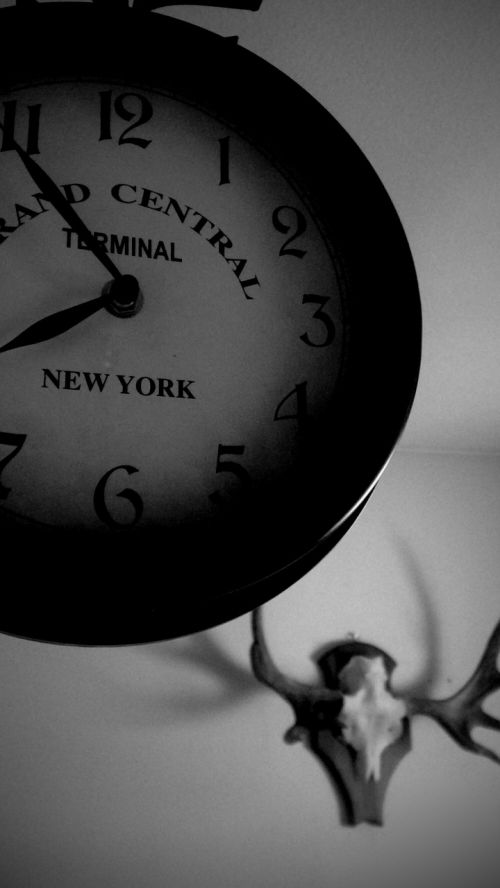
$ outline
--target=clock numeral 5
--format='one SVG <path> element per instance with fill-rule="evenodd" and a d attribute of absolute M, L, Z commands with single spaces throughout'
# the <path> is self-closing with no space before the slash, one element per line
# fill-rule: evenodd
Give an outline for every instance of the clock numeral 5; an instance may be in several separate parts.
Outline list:
<path fill-rule="evenodd" d="M 18 102 L 14 100 L 3 101 L 4 114 L 2 123 L 0 124 L 3 135 L 0 150 L 3 152 L 15 149 L 16 135 L 16 130 L 19 126 L 19 113 Z M 39 154 L 39 129 L 41 109 L 41 104 L 26 106 L 28 114 L 26 133 L 26 139 L 24 143 L 25 149 L 28 154 Z"/>
<path fill-rule="evenodd" d="M 23 434 L 8 433 L 4 432 L 0 434 L 0 445 L 5 445 L 12 448 L 11 452 L 7 454 L 4 458 L 0 460 L 0 474 L 9 462 L 18 454 L 25 442 L 27 436 Z M 11 488 L 4 486 L 0 481 L 0 500 L 5 500 L 10 492 Z"/>
<path fill-rule="evenodd" d="M 121 465 L 107 471 L 97 485 L 94 494 L 94 507 L 98 518 L 109 527 L 114 529 L 134 526 L 141 518 L 143 510 L 143 502 L 139 494 L 128 487 L 116 494 L 116 496 L 126 499 L 131 504 L 133 512 L 131 520 L 124 522 L 115 520 L 111 514 L 106 504 L 106 487 L 111 475 L 120 470 L 126 471 L 128 475 L 136 473 L 138 469 L 132 466 L 126 465 Z"/>
<path fill-rule="evenodd" d="M 244 445 L 227 445 L 219 444 L 218 449 L 215 473 L 227 472 L 236 476 L 239 480 L 242 486 L 247 488 L 250 484 L 251 480 L 248 471 L 239 463 L 233 460 L 225 459 L 226 456 L 243 456 L 245 448 Z M 224 501 L 219 491 L 216 491 L 209 496 L 210 500 L 215 504 L 219 505 Z"/>
<path fill-rule="evenodd" d="M 100 132 L 99 141 L 113 139 L 113 114 L 131 124 L 118 136 L 118 145 L 133 144 L 144 149 L 149 145 L 152 140 L 142 138 L 137 136 L 129 137 L 128 134 L 149 121 L 153 115 L 153 108 L 149 100 L 139 94 L 131 93 L 122 93 L 114 98 L 112 90 L 106 90 L 99 93 L 100 99 Z"/>
<path fill-rule="evenodd" d="M 310 338 L 307 332 L 298 337 L 309 346 L 321 348 L 329 345 L 334 341 L 336 333 L 336 327 L 334 322 L 330 316 L 322 309 L 330 299 L 327 297 L 313 295 L 304 295 L 302 299 L 302 304 L 312 304 L 320 306 L 313 314 L 313 318 L 318 319 L 323 325 L 323 337 L 320 341 L 316 341 Z"/>
<path fill-rule="evenodd" d="M 276 208 L 272 215 L 272 220 L 274 228 L 279 232 L 283 234 L 291 234 L 280 247 L 279 256 L 291 255 L 301 259 L 305 256 L 307 251 L 298 247 L 290 247 L 289 245 L 298 238 L 305 233 L 307 227 L 306 218 L 300 211 L 293 207 L 284 205 Z"/>

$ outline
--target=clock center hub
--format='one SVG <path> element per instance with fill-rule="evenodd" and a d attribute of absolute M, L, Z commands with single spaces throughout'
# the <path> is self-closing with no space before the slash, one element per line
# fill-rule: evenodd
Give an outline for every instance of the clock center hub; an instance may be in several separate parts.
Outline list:
<path fill-rule="evenodd" d="M 115 316 L 123 318 L 134 316 L 142 309 L 144 298 L 136 276 L 125 274 L 107 283 L 102 290 L 102 294 L 109 299 L 106 305 L 106 309 Z"/>

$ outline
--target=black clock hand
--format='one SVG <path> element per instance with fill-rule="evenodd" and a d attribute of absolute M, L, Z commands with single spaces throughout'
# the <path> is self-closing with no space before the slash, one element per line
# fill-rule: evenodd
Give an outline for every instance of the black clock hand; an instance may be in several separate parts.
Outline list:
<path fill-rule="evenodd" d="M 121 273 L 95 238 L 59 188 L 51 178 L 39 165 L 14 139 L 13 146 L 36 185 L 42 190 L 44 195 L 53 205 L 63 218 L 79 236 L 88 248 L 114 278 L 119 280 Z M 0 122 L 0 130 L 4 131 L 4 127 Z"/>
<path fill-rule="evenodd" d="M 65 332 L 105 306 L 110 297 L 102 295 L 98 298 L 68 308 L 50 315 L 31 325 L 20 334 L 0 348 L 0 353 L 21 347 L 38 343 L 55 337 Z"/>
<path fill-rule="evenodd" d="M 121 275 L 118 281 L 114 281 L 110 286 L 105 287 L 102 295 L 94 299 L 70 307 L 54 313 L 34 323 L 0 348 L 0 353 L 52 339 L 62 334 L 103 308 L 107 308 L 118 317 L 129 317 L 138 312 L 142 304 L 142 297 L 136 278 L 131 275 Z"/>

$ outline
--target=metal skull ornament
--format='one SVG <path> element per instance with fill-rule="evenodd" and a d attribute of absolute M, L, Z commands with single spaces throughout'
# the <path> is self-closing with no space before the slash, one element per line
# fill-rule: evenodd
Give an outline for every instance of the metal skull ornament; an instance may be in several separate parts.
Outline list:
<path fill-rule="evenodd" d="M 496 663 L 500 647 L 500 621 L 491 636 L 479 664 L 468 682 L 451 697 L 439 700 L 418 697 L 407 694 L 396 695 L 391 688 L 391 678 L 397 663 L 386 653 L 374 645 L 354 640 L 339 642 L 327 648 L 317 660 L 323 681 L 319 686 L 307 685 L 284 675 L 273 661 L 264 635 L 261 608 L 252 613 L 253 644 L 251 650 L 251 662 L 256 678 L 282 696 L 294 708 L 295 724 L 285 733 L 285 740 L 290 743 L 301 740 L 322 762 L 338 791 L 343 804 L 343 822 L 350 825 L 366 822 L 379 825 L 383 824 L 383 804 L 389 780 L 398 764 L 411 747 L 410 722 L 414 715 L 426 715 L 434 719 L 465 749 L 488 757 L 500 764 L 500 755 L 473 740 L 471 732 L 476 726 L 500 730 L 500 721 L 482 710 L 483 699 L 500 687 L 500 675 Z"/>

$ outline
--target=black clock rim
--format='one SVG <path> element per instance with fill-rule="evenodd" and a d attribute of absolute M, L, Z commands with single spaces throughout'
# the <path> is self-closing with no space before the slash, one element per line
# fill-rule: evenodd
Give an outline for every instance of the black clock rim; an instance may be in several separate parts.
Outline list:
<path fill-rule="evenodd" d="M 313 97 L 273 66 L 229 40 L 171 17 L 129 10 L 107 15 L 88 3 L 45 3 L 26 12 L 14 7 L 0 11 L 10 46 L 25 45 L 22 56 L 6 52 L 0 63 L 0 82 L 15 84 L 34 78 L 58 79 L 81 72 L 92 40 L 92 61 L 101 76 L 118 83 L 133 79 L 134 84 L 160 88 L 165 77 L 169 77 L 170 89 L 182 91 L 185 98 L 211 111 L 258 145 L 295 185 L 315 215 L 321 219 L 326 237 L 335 240 L 337 269 L 349 298 L 350 337 L 348 365 L 335 404 L 335 422 L 349 431 L 328 457 L 351 467 L 343 489 L 335 491 L 335 502 L 297 548 L 280 566 L 228 592 L 194 614 L 191 606 L 176 605 L 175 612 L 136 600 L 129 611 L 82 615 L 75 623 L 58 599 L 33 611 L 31 621 L 17 602 L 0 604 L 0 631 L 47 641 L 75 644 L 122 644 L 151 642 L 194 632 L 239 616 L 284 590 L 320 560 L 342 537 L 366 503 L 404 428 L 416 392 L 421 352 L 421 318 L 416 275 L 407 239 L 396 211 L 382 183 L 362 152 L 342 127 Z M 130 56 L 131 39 L 148 49 L 140 58 Z M 324 187 L 334 163 L 341 172 L 330 187 Z M 62 47 L 60 34 L 71 35 Z"/>

